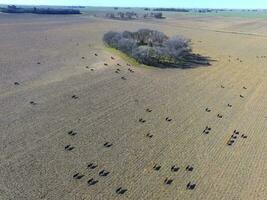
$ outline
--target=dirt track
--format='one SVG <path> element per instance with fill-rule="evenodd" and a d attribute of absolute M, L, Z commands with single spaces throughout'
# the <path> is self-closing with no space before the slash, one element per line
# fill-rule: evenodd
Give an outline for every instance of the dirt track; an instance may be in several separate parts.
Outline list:
<path fill-rule="evenodd" d="M 218 18 L 214 19 L 204 18 L 200 21 L 190 17 L 165 19 L 165 21 L 125 22 L 99 19 L 85 16 L 65 17 L 39 16 L 34 18 L 30 15 L 15 15 L 11 17 L 1 14 L 0 23 L 0 152 L 0 199 L 24 200 L 49 199 L 79 200 L 130 199 L 153 199 L 262 200 L 267 199 L 267 160 L 266 156 L 267 148 L 267 55 L 266 50 L 267 38 L 254 35 L 262 33 L 262 27 L 250 30 L 248 20 Z M 127 62 L 105 49 L 101 40 L 104 33 L 110 30 L 135 30 L 141 28 L 151 28 L 163 31 L 169 35 L 180 34 L 192 39 L 194 51 L 218 60 L 209 67 L 201 67 L 193 69 L 161 69 L 139 66 L 127 66 Z M 231 146 L 226 145 L 235 129 L 239 133 Z M 188 182 L 196 185 L 193 190 L 187 189 Z M 77 173 L 84 176 L 79 179 L 72 177 Z M 99 172 L 103 170 L 110 172 L 105 176 Z M 194 167 L 191 171 L 185 169 L 188 165 Z M 172 166 L 179 167 L 178 171 L 171 170 Z M 231 32 L 240 32 L 248 34 L 231 34 Z M 180 27 L 185 24 L 192 28 Z M 134 73 L 127 69 L 133 69 Z"/>

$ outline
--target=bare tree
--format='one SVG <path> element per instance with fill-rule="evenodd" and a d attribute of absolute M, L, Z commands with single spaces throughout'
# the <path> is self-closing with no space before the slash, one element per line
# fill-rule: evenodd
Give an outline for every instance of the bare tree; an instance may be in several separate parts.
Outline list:
<path fill-rule="evenodd" d="M 190 44 L 190 40 L 180 36 L 176 36 L 170 38 L 163 33 L 155 30 L 145 29 L 141 29 L 135 32 L 125 31 L 121 33 L 114 32 L 110 31 L 104 35 L 103 39 L 106 44 L 123 52 L 134 58 L 139 62 L 144 64 L 162 67 L 174 67 L 189 66 L 197 64 L 205 65 L 209 65 L 208 59 L 198 54 L 193 54 Z"/>

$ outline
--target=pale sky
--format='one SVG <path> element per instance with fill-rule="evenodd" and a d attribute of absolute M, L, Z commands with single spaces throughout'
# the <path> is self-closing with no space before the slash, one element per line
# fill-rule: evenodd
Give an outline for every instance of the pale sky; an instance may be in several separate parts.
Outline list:
<path fill-rule="evenodd" d="M 267 0 L 0 0 L 0 4 L 11 4 L 34 5 L 68 5 L 68 6 L 72 5 L 95 6 L 101 6 L 112 7 L 116 6 L 121 7 L 163 7 L 186 8 L 248 8 L 252 9 L 267 8 Z"/>

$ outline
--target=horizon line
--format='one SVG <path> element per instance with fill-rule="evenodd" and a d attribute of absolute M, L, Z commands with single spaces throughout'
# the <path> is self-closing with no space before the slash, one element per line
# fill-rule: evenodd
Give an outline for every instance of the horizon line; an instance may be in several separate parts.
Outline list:
<path fill-rule="evenodd" d="M 83 5 L 55 5 L 37 4 L 7 4 L 3 3 L 5 4 L 0 4 L 0 5 L 4 5 L 9 6 L 7 5 L 24 6 L 50 6 L 67 7 L 80 7 L 78 6 L 84 7 L 88 7 L 105 8 L 140 8 L 153 8 L 153 9 L 158 8 L 169 9 L 167 8 L 174 9 L 219 9 L 236 10 L 267 10 L 267 8 L 227 8 L 209 7 L 145 7 L 138 7 L 130 6 L 126 7 L 122 6 L 101 6 Z"/>

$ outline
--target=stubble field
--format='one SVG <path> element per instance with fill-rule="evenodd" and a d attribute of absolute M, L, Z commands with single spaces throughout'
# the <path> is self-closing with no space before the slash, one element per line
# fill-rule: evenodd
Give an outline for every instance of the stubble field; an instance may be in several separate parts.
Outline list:
<path fill-rule="evenodd" d="M 201 17 L 173 15 L 164 20 L 128 21 L 107 20 L 86 15 L 70 16 L 6 15 L 1 13 L 0 22 L 0 164 L 0 199 L 21 200 L 54 199 L 71 200 L 150 199 L 263 200 L 267 198 L 267 140 L 266 136 L 267 130 L 267 30 L 263 19 L 254 19 L 222 17 Z M 171 36 L 179 34 L 191 39 L 194 52 L 209 56 L 214 60 L 211 66 L 191 69 L 161 69 L 129 63 L 117 53 L 104 47 L 101 36 L 108 31 L 137 30 L 141 28 L 147 28 L 159 30 Z"/>

